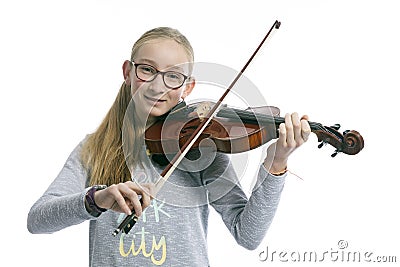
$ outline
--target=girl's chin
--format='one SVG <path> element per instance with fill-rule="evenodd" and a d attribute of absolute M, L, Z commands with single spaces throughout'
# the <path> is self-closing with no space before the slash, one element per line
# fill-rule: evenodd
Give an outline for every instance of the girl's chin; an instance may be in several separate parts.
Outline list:
<path fill-rule="evenodd" d="M 140 105 L 139 103 L 141 111 L 140 114 L 142 114 L 142 117 L 158 117 L 163 115 L 169 111 L 172 107 L 168 107 L 170 106 L 166 104 L 168 103 L 159 103 L 155 105 L 151 105 L 146 103 L 141 103 Z"/>
<path fill-rule="evenodd" d="M 167 110 L 156 107 L 153 107 L 150 112 L 149 115 L 149 117 L 158 117 L 164 115 L 167 111 Z"/>

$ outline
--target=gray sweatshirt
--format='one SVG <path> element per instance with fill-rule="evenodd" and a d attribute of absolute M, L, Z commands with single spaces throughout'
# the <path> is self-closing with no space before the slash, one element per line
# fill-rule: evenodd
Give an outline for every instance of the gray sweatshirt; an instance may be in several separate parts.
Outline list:
<path fill-rule="evenodd" d="M 103 213 L 97 218 L 90 215 L 85 208 L 84 197 L 88 187 L 88 174 L 80 160 L 81 143 L 73 151 L 59 174 L 42 196 L 32 207 L 28 215 L 27 226 L 30 233 L 52 233 L 90 219 L 89 234 L 89 266 L 209 266 L 207 250 L 207 233 L 209 206 L 213 207 L 221 216 L 222 220 L 239 245 L 249 249 L 256 249 L 263 239 L 271 223 L 277 208 L 284 183 L 285 175 L 277 177 L 269 174 L 262 165 L 259 170 L 257 183 L 248 199 L 241 188 L 228 156 L 224 154 L 216 153 L 213 158 L 207 157 L 207 166 L 203 169 L 201 161 L 181 162 L 180 168 L 176 169 L 162 189 L 128 234 L 122 233 L 115 237 L 111 235 L 126 215 L 109 210 Z M 161 173 L 164 168 L 153 161 L 153 177 L 155 172 Z"/>

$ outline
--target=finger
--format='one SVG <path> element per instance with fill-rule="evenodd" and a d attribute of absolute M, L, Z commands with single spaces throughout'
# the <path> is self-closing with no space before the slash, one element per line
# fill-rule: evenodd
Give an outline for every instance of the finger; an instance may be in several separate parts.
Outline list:
<path fill-rule="evenodd" d="M 125 183 L 129 186 L 129 188 L 137 194 L 133 199 L 130 197 L 131 204 L 134 206 L 135 212 L 139 212 L 137 215 L 140 216 L 141 211 L 148 207 L 151 203 L 152 196 L 154 195 L 154 184 L 139 184 L 136 182 L 129 182 Z M 138 208 L 139 208 L 139 204 L 141 205 L 140 210 L 140 212 Z M 135 210 L 137 209 L 138 209 L 138 211 Z M 139 200 L 139 202 L 136 201 Z"/>
<path fill-rule="evenodd" d="M 126 199 L 126 202 L 130 202 L 129 203 L 132 207 L 132 208 L 135 212 L 135 213 L 138 217 L 141 216 L 142 210 L 142 204 L 140 200 L 143 196 L 142 190 L 141 190 L 139 186 L 134 183 L 130 181 L 131 182 L 126 182 L 122 188 L 121 186 L 121 191 Z M 142 195 L 141 197 L 138 195 Z"/>
<path fill-rule="evenodd" d="M 309 124 L 307 120 L 303 119 L 301 121 L 302 134 L 301 132 L 302 138 L 305 141 L 303 142 L 307 141 L 311 132 L 310 124 Z"/>
<path fill-rule="evenodd" d="M 155 194 L 155 184 L 153 183 L 150 183 L 142 185 L 145 187 L 147 195 L 149 196 L 150 202 L 153 198 L 154 200 Z"/>
<path fill-rule="evenodd" d="M 142 194 L 141 192 L 142 198 L 141 197 L 142 204 L 142 209 L 144 209 L 150 205 L 151 203 L 150 191 L 149 186 L 148 184 L 140 184 L 142 185 L 138 185 L 142 188 Z"/>
<path fill-rule="evenodd" d="M 285 124 L 287 135 L 286 140 L 287 146 L 292 147 L 296 146 L 295 145 L 295 139 L 293 127 L 292 117 L 290 114 L 286 114 L 285 117 Z"/>
<path fill-rule="evenodd" d="M 109 189 L 116 203 L 117 207 L 116 207 L 116 211 L 120 211 L 117 208 L 118 206 L 120 210 L 128 215 L 131 215 L 131 210 L 126 201 L 123 194 L 123 190 L 124 186 L 121 184 L 117 185 L 114 185 L 109 187 Z M 113 207 L 115 206 L 113 203 Z"/>
<path fill-rule="evenodd" d="M 154 189 L 151 189 L 151 184 L 146 184 L 144 183 L 142 184 L 135 181 L 130 181 L 125 183 L 128 187 L 139 195 L 143 195 L 146 194 L 150 196 L 154 193 L 149 191 Z"/>
<path fill-rule="evenodd" d="M 303 115 L 301 118 L 301 120 L 309 120 L 309 119 L 308 115 Z"/>
<path fill-rule="evenodd" d="M 140 217 L 142 214 L 143 207 L 142 209 L 142 203 L 141 199 L 143 199 L 143 196 L 139 197 L 136 193 L 136 198 L 134 198 L 132 203 L 131 203 L 133 206 L 133 210 L 134 210 L 136 215 L 138 216 L 136 217 Z"/>
<path fill-rule="evenodd" d="M 292 113 L 291 117 L 293 126 L 293 132 L 294 136 L 295 146 L 301 145 L 304 141 L 302 138 L 302 127 L 298 113 L 294 112 L 296 113 Z"/>
<path fill-rule="evenodd" d="M 285 128 L 285 123 L 281 123 L 279 126 L 279 137 L 276 143 L 278 147 L 279 146 L 282 147 L 286 147 L 287 145 L 286 141 L 287 137 L 286 126 Z"/>

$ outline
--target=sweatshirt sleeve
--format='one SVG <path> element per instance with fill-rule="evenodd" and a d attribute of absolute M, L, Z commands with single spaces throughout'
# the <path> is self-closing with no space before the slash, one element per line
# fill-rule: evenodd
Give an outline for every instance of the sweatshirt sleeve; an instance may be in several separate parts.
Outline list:
<path fill-rule="evenodd" d="M 268 173 L 262 164 L 259 169 L 256 186 L 253 189 L 251 196 L 248 199 L 243 191 L 232 167 L 225 159 L 223 164 L 219 163 L 218 166 L 225 166 L 223 173 L 219 173 L 217 178 L 211 179 L 213 171 L 209 172 L 206 186 L 209 192 L 210 203 L 213 207 L 221 216 L 225 224 L 239 245 L 251 250 L 256 249 L 262 241 L 271 224 L 276 212 L 284 185 L 286 175 L 278 176 L 274 176 Z"/>
<path fill-rule="evenodd" d="M 45 192 L 36 202 L 31 208 L 28 214 L 27 225 L 29 232 L 34 233 L 52 233 L 73 225 L 78 224 L 86 220 L 94 218 L 86 210 L 84 203 L 84 197 L 87 191 L 86 186 L 87 174 L 80 160 L 81 143 L 71 153 L 62 169 L 58 175 Z"/>

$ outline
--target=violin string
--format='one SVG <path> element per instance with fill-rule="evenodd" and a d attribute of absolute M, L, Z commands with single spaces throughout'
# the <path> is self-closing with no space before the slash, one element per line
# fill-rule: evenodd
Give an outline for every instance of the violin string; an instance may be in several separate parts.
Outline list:
<path fill-rule="evenodd" d="M 241 120 L 250 121 L 255 121 L 262 125 L 262 123 L 275 123 L 276 127 L 279 127 L 280 124 L 285 122 L 285 119 L 282 117 L 280 117 L 258 113 L 254 113 L 250 111 L 246 111 L 238 109 L 228 108 L 224 108 L 219 111 L 218 116 L 222 117 L 231 118 L 240 118 Z M 309 122 L 309 124 L 312 130 L 316 130 L 327 131 L 327 130 L 322 124 L 313 122 Z"/>

